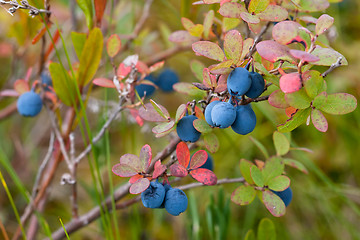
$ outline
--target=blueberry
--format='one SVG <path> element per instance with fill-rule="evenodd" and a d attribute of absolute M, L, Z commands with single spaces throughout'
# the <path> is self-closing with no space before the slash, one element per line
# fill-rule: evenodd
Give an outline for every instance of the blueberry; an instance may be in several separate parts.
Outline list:
<path fill-rule="evenodd" d="M 19 98 L 17 102 L 17 107 L 18 111 L 22 116 L 29 117 L 33 117 L 39 114 L 42 108 L 42 100 L 39 94 L 36 93 L 32 91 L 30 91 L 22 94 Z"/>
<path fill-rule="evenodd" d="M 166 193 L 171 189 L 172 189 L 171 185 L 166 183 L 166 184 L 163 185 L 165 190 L 165 197 L 163 202 L 160 207 L 161 208 L 165 208 L 165 203 Z"/>
<path fill-rule="evenodd" d="M 263 78 L 259 73 L 255 72 L 250 72 L 251 83 L 251 87 L 250 88 L 245 94 L 247 96 L 251 98 L 256 98 L 260 96 L 263 92 L 265 87 L 265 82 Z"/>
<path fill-rule="evenodd" d="M 220 102 L 214 106 L 211 112 L 211 118 L 214 125 L 215 126 L 221 128 L 226 128 L 230 126 L 234 123 L 236 116 L 236 110 L 234 106 L 230 103 L 228 102 Z"/>
<path fill-rule="evenodd" d="M 199 168 L 203 168 L 213 171 L 213 159 L 211 155 L 207 152 L 208 156 L 208 157 L 205 163 Z M 189 162 L 188 168 L 190 167 L 190 163 Z M 193 155 L 192 153 L 191 158 Z"/>
<path fill-rule="evenodd" d="M 181 213 L 185 211 L 187 209 L 188 201 L 186 194 L 181 190 L 176 188 L 172 188 L 166 193 L 165 200 L 165 208 L 167 211 L 169 213 L 175 216 L 177 216 Z"/>
<path fill-rule="evenodd" d="M 236 111 L 236 118 L 235 122 L 231 126 L 233 130 L 234 131 L 239 134 L 245 135 L 253 131 L 256 125 L 256 116 L 250 105 L 250 104 L 246 105 L 241 105 L 237 106 Z"/>
<path fill-rule="evenodd" d="M 200 132 L 195 129 L 193 125 L 193 121 L 197 119 L 197 117 L 193 115 L 189 115 L 182 118 L 181 118 L 177 125 L 177 133 L 180 139 L 185 142 L 189 141 L 191 142 L 195 142 L 200 138 L 201 134 Z"/>
<path fill-rule="evenodd" d="M 249 72 L 245 68 L 239 67 L 233 70 L 229 75 L 227 81 L 227 85 L 228 91 L 231 95 L 239 97 L 240 96 L 244 95 L 249 89 L 251 85 L 251 80 Z"/>
<path fill-rule="evenodd" d="M 276 191 L 270 190 L 274 193 L 281 198 L 281 199 L 284 203 L 286 207 L 289 205 L 292 199 L 292 194 L 293 196 L 292 189 L 289 187 L 283 191 Z"/>
<path fill-rule="evenodd" d="M 135 85 L 135 89 L 138 93 L 141 99 L 145 94 L 146 91 L 146 97 L 148 97 L 152 95 L 155 91 L 155 87 L 153 85 L 145 84 L 140 84 L 136 86 Z M 151 76 L 153 75 L 149 75 L 145 77 L 145 79 L 155 83 L 156 81 L 155 77 Z"/>
<path fill-rule="evenodd" d="M 177 73 L 170 69 L 165 69 L 158 77 L 157 85 L 159 86 L 160 90 L 161 89 L 165 92 L 172 92 L 173 90 L 173 85 L 178 82 L 179 82 L 179 78 L 177 74 Z"/>
<path fill-rule="evenodd" d="M 48 74 L 44 72 L 42 72 L 41 75 L 41 83 L 44 85 L 45 89 L 45 90 L 49 90 L 48 86 L 53 86 L 52 84 L 52 80 L 49 74 Z"/>
<path fill-rule="evenodd" d="M 211 112 L 214 106 L 218 103 L 220 103 L 220 101 L 214 101 L 212 102 L 206 106 L 204 116 L 205 114 L 205 119 L 209 125 L 214 126 L 214 125 L 211 118 Z"/>
<path fill-rule="evenodd" d="M 143 192 L 141 194 L 141 199 L 144 206 L 148 208 L 159 208 L 163 202 L 165 197 L 165 189 L 163 185 L 161 183 L 157 182 L 151 182 L 149 187 Z"/>

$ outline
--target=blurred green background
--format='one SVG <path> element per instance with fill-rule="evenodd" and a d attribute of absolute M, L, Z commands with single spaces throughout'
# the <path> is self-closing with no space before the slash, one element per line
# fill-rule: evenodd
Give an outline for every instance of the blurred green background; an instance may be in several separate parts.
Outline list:
<path fill-rule="evenodd" d="M 360 239 L 360 112 L 357 108 L 353 113 L 339 116 L 326 115 L 330 129 L 325 133 L 320 133 L 312 126 L 301 126 L 292 133 L 293 146 L 309 148 L 314 152 L 292 151 L 287 157 L 301 161 L 309 171 L 308 176 L 295 169 L 287 169 L 293 192 L 293 199 L 284 217 L 276 218 L 270 214 L 258 199 L 245 208 L 229 202 L 232 191 L 240 184 L 198 188 L 187 191 L 189 202 L 189 209 L 178 217 L 171 216 L 161 209 L 149 210 L 138 204 L 117 212 L 118 228 L 122 239 L 242 239 L 250 228 L 255 230 L 263 217 L 269 218 L 274 222 L 278 239 Z M 22 117 L 16 113 L 0 121 L 0 150 L 3 161 L 9 161 L 22 183 L 30 192 L 40 163 L 46 153 L 50 132 L 50 125 L 45 110 L 38 117 L 31 119 Z M 325 12 L 336 19 L 328 34 L 332 47 L 347 58 L 349 65 L 338 68 L 327 76 L 328 92 L 347 92 L 359 99 L 360 93 L 359 71 L 360 67 L 360 2 L 356 0 L 345 0 L 339 3 L 333 3 Z M 0 89 L 10 89 L 16 79 L 24 78 L 28 67 L 35 67 L 31 81 L 38 79 L 36 75 L 40 44 L 32 45 L 31 40 L 41 26 L 39 20 L 29 18 L 25 12 L 18 11 L 12 18 L 4 9 L 0 11 Z M 128 55 L 136 53 L 144 60 L 156 53 L 175 45 L 166 39 L 170 32 L 182 30 L 181 17 L 187 17 L 196 23 L 202 23 L 204 13 L 215 6 L 191 6 L 191 0 L 155 0 L 151 8 L 150 15 L 143 29 L 128 50 L 119 54 L 114 61 L 119 63 Z M 152 123 L 146 123 L 141 128 L 128 117 L 128 112 L 124 112 L 111 126 L 110 135 L 111 165 L 116 164 L 121 155 L 127 153 L 138 154 L 143 144 L 150 144 L 154 155 L 169 142 L 168 136 L 157 140 L 151 132 Z M 220 150 L 213 155 L 215 164 L 214 171 L 219 178 L 240 177 L 239 161 L 242 157 L 249 160 L 264 159 L 263 155 L 248 136 L 237 135 L 229 129 L 223 130 L 217 129 L 216 133 L 220 141 Z M 131 32 L 141 14 L 143 0 L 127 1 L 109 1 L 104 18 L 105 38 L 113 33 L 126 34 Z M 71 220 L 70 187 L 59 185 L 61 175 L 68 170 L 61 164 L 49 193 L 50 197 L 43 214 L 53 232 L 60 227 L 59 217 L 65 223 Z M 251 136 L 261 142 L 271 154 L 275 154 L 271 136 L 276 127 L 286 119 L 283 111 L 272 108 L 267 102 L 253 104 L 258 120 L 258 124 Z M 83 161 L 78 168 L 80 215 L 96 205 L 87 161 Z M 71 24 L 68 1 L 50 2 L 56 20 L 61 27 L 73 62 L 77 60 L 71 44 Z M 196 81 L 188 66 L 191 59 L 205 60 L 189 51 L 174 55 L 166 61 L 166 65 L 178 73 L 181 81 L 190 82 Z M 93 89 L 91 105 L 99 108 L 89 107 L 88 116 L 94 134 L 102 127 L 106 113 L 102 104 L 104 89 Z M 3 187 L 0 187 L 0 217 L 10 237 L 17 226 L 17 221 Z M 177 106 L 192 99 L 179 93 L 165 94 L 158 91 L 153 99 L 168 108 L 174 117 Z M 5 166 L 0 164 L 1 169 L 20 215 L 27 204 Z M 71 239 L 105 239 L 99 220 L 71 235 Z M 105 192 L 109 192 L 106 162 L 105 140 L 96 144 L 96 154 L 100 162 L 100 169 L 104 180 Z M 105 61 L 96 75 L 111 78 L 111 65 Z M 78 6 L 75 11 L 79 19 L 77 31 L 86 32 L 86 23 Z M 14 102 L 15 98 L 0 98 L 0 110 Z M 112 175 L 115 187 L 128 180 Z M 109 89 L 108 94 L 112 102 L 117 100 L 116 91 Z M 79 152 L 83 145 L 79 134 Z M 111 19 L 113 28 L 107 28 Z M 62 46 L 58 45 L 59 51 L 63 54 Z M 41 229 L 39 239 L 45 235 Z M 115 9 L 111 15 L 111 3 Z M 315 13 L 316 18 L 323 13 Z M 58 61 L 53 55 L 51 60 Z M 327 68 L 318 68 L 323 72 Z M 190 182 L 187 178 L 183 183 Z"/>

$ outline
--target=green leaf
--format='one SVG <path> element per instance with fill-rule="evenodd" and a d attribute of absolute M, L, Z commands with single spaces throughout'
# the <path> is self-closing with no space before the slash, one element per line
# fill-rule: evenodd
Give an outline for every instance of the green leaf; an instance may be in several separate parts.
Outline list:
<path fill-rule="evenodd" d="M 150 103 L 151 103 L 153 107 L 160 116 L 169 121 L 170 120 L 170 116 L 169 116 L 167 111 L 164 111 L 161 109 L 165 108 L 163 106 L 159 105 L 154 101 L 151 99 L 150 98 Z"/>
<path fill-rule="evenodd" d="M 203 70 L 205 67 L 205 65 L 201 62 L 197 60 L 191 60 L 190 63 L 190 67 L 192 72 L 197 79 L 201 82 L 202 82 Z"/>
<path fill-rule="evenodd" d="M 106 48 L 107 46 L 107 51 L 108 55 L 112 58 L 120 51 L 121 46 L 121 42 L 120 38 L 117 34 L 113 34 L 108 38 Z"/>
<path fill-rule="evenodd" d="M 317 96 L 315 97 L 312 103 L 312 104 L 315 108 L 319 109 L 324 105 L 326 104 L 327 94 L 326 92 L 322 92 Z"/>
<path fill-rule="evenodd" d="M 284 170 L 284 163 L 282 162 L 282 158 L 278 157 L 272 157 L 271 159 L 267 160 L 264 167 L 262 171 L 263 178 L 264 180 L 264 184 L 267 185 L 270 180 L 282 174 Z"/>
<path fill-rule="evenodd" d="M 195 98 L 203 98 L 204 95 L 205 97 L 206 92 L 201 90 L 200 90 L 190 83 L 184 82 L 180 82 L 173 85 L 173 89 L 178 92 L 183 94 L 188 95 Z"/>
<path fill-rule="evenodd" d="M 225 56 L 224 53 L 220 47 L 215 43 L 207 41 L 199 41 L 194 43 L 193 42 L 192 47 L 193 51 L 198 54 L 217 61 L 221 61 L 225 60 Z"/>
<path fill-rule="evenodd" d="M 246 234 L 244 238 L 244 240 L 256 240 L 256 237 L 254 232 L 251 228 Z"/>
<path fill-rule="evenodd" d="M 177 123 L 182 117 L 186 114 L 187 108 L 185 104 L 181 104 L 178 108 L 176 112 L 175 122 Z"/>
<path fill-rule="evenodd" d="M 210 133 L 205 135 L 204 136 L 204 141 L 206 149 L 210 151 L 208 152 L 214 153 L 218 151 L 220 146 L 220 145 L 219 141 L 217 137 L 214 133 Z"/>
<path fill-rule="evenodd" d="M 206 121 L 202 119 L 197 119 L 195 120 L 194 120 L 193 124 L 196 130 L 197 130 L 202 133 L 208 133 L 212 132 L 212 129 Z"/>
<path fill-rule="evenodd" d="M 286 9 L 280 6 L 276 5 L 270 5 L 262 12 L 261 12 L 258 14 L 257 15 L 260 19 L 265 21 L 280 22 L 288 18 L 288 13 Z"/>
<path fill-rule="evenodd" d="M 231 196 L 231 201 L 239 205 L 247 205 L 251 203 L 255 198 L 256 194 L 256 190 L 251 186 L 245 185 L 241 185 L 241 186 L 235 189 Z"/>
<path fill-rule="evenodd" d="M 258 24 L 260 21 L 259 17 L 258 17 L 255 15 L 253 15 L 247 12 L 244 12 L 240 13 L 241 18 L 245 21 L 245 22 L 253 24 Z"/>
<path fill-rule="evenodd" d="M 293 107 L 297 109 L 305 109 L 309 107 L 310 107 L 311 101 L 311 100 L 304 89 L 300 89 L 300 90 L 290 93 L 286 93 L 285 95 L 285 99 L 288 104 Z"/>
<path fill-rule="evenodd" d="M 79 6 L 84 13 L 85 16 L 88 29 L 92 29 L 93 23 L 93 11 L 92 4 L 91 0 L 76 0 Z"/>
<path fill-rule="evenodd" d="M 78 80 L 78 85 L 83 86 L 90 82 L 94 76 L 98 68 L 101 58 L 103 46 L 103 38 L 101 30 L 98 28 L 94 28 L 90 33 L 85 43 L 84 48 L 81 54 L 79 67 Z"/>
<path fill-rule="evenodd" d="M 357 106 L 357 100 L 353 95 L 345 93 L 334 93 L 336 94 L 331 94 L 327 95 L 325 103 L 318 107 L 316 106 L 318 109 L 330 114 L 339 115 L 346 114 L 351 112 L 355 110 Z"/>
<path fill-rule="evenodd" d="M 243 40 L 241 35 L 237 30 L 234 30 L 227 32 L 224 38 L 224 49 L 227 59 L 232 59 L 234 63 L 237 63 L 240 59 L 241 54 L 243 46 Z"/>
<path fill-rule="evenodd" d="M 78 57 L 80 59 L 82 52 L 83 49 L 86 41 L 86 37 L 87 37 L 85 33 L 83 33 L 71 32 L 71 35 L 72 41 L 76 54 Z"/>
<path fill-rule="evenodd" d="M 174 121 L 169 121 L 171 122 L 163 122 L 159 124 L 152 129 L 152 132 L 156 134 L 160 134 L 168 131 L 174 127 L 175 123 Z"/>
<path fill-rule="evenodd" d="M 270 94 L 268 101 L 270 105 L 277 108 L 281 108 L 284 109 L 290 106 L 285 99 L 285 94 L 279 89 L 277 90 L 276 90 Z"/>
<path fill-rule="evenodd" d="M 222 29 L 225 33 L 226 32 L 237 27 L 240 23 L 241 22 L 240 19 L 234 18 L 230 18 L 224 17 L 222 23 Z"/>
<path fill-rule="evenodd" d="M 257 233 L 258 240 L 276 240 L 276 232 L 274 223 L 269 219 L 267 218 L 263 218 L 260 222 Z"/>
<path fill-rule="evenodd" d="M 312 53 L 312 55 L 316 56 L 321 59 L 320 60 L 316 62 L 312 62 L 312 64 L 317 65 L 326 66 L 330 66 L 335 63 L 336 63 L 339 57 L 343 58 L 342 59 L 341 64 L 344 65 L 348 65 L 348 63 L 345 57 L 340 53 L 330 48 L 323 48 L 317 45 L 316 46 L 315 50 Z"/>
<path fill-rule="evenodd" d="M 308 109 L 302 109 L 297 111 L 291 118 L 286 121 L 286 123 L 278 126 L 278 131 L 281 132 L 289 132 L 293 130 L 298 127 L 306 121 L 310 114 L 311 110 L 311 108 L 306 108 Z"/>
<path fill-rule="evenodd" d="M 270 2 L 270 0 L 251 0 L 249 4 L 248 9 L 249 13 L 255 13 L 255 14 L 263 11 L 267 8 Z"/>
<path fill-rule="evenodd" d="M 288 188 L 290 184 L 290 180 L 287 176 L 281 175 L 271 179 L 268 183 L 269 190 L 270 189 L 276 191 L 283 191 Z"/>
<path fill-rule="evenodd" d="M 195 37 L 200 38 L 202 36 L 204 29 L 203 25 L 199 24 L 197 24 L 195 25 L 188 30 L 188 31 L 190 34 L 191 35 Z"/>
<path fill-rule="evenodd" d="M 317 35 L 323 34 L 324 32 L 332 26 L 334 22 L 334 18 L 326 14 L 322 14 L 318 19 L 316 23 L 315 31 Z"/>
<path fill-rule="evenodd" d="M 240 162 L 240 171 L 242 175 L 246 181 L 246 182 L 250 184 L 254 184 L 254 182 L 252 178 L 251 179 L 251 174 L 250 170 L 251 168 L 254 164 L 251 162 L 245 159 L 241 159 Z"/>
<path fill-rule="evenodd" d="M 309 12 L 319 12 L 324 10 L 328 8 L 330 5 L 328 1 L 329 0 L 299 0 L 298 5 L 299 7 L 300 5 L 300 11 Z"/>
<path fill-rule="evenodd" d="M 206 15 L 204 19 L 203 30 L 204 28 L 203 34 L 204 32 L 204 38 L 207 39 L 208 39 L 209 35 L 210 34 L 213 23 L 214 17 L 214 11 L 212 10 L 210 10 Z"/>
<path fill-rule="evenodd" d="M 74 100 L 76 95 L 76 91 L 74 81 L 72 81 L 69 75 L 65 69 L 58 63 L 54 62 L 51 62 L 49 68 L 53 84 L 53 87 L 58 98 L 65 104 L 69 106 L 72 106 L 73 102 L 72 100 Z"/>
<path fill-rule="evenodd" d="M 269 190 L 267 190 L 262 193 L 262 199 L 265 206 L 273 216 L 278 217 L 284 216 L 286 212 L 286 208 L 284 203 L 281 199 L 281 198 Z"/>
<path fill-rule="evenodd" d="M 304 87 L 307 94 L 311 99 L 313 99 L 319 94 L 323 87 L 324 81 L 322 75 L 321 77 L 321 73 L 315 70 L 309 70 L 311 71 L 306 71 L 306 72 L 302 74 L 302 78 Z"/>
<path fill-rule="evenodd" d="M 284 164 L 299 170 L 300 171 L 306 174 L 308 174 L 308 170 L 306 168 L 302 163 L 298 161 L 293 159 L 285 158 L 284 160 L 283 158 Z"/>
<path fill-rule="evenodd" d="M 328 123 L 324 115 L 317 109 L 312 109 L 311 115 L 311 119 L 313 124 L 315 128 L 321 132 L 326 132 L 328 128 Z"/>
<path fill-rule="evenodd" d="M 247 12 L 246 8 L 241 4 L 239 3 L 228 2 L 226 3 L 225 3 L 220 7 L 219 12 L 222 16 L 229 18 L 235 18 L 239 19 L 241 18 L 240 14 L 243 12 Z"/>
<path fill-rule="evenodd" d="M 277 131 L 276 130 L 273 134 L 273 139 L 276 151 L 278 156 L 281 156 L 287 154 L 290 148 L 290 143 L 288 139 L 287 139 L 285 135 Z"/>
<path fill-rule="evenodd" d="M 264 185 L 264 180 L 263 175 L 259 168 L 257 166 L 253 165 L 250 169 L 251 177 L 256 185 L 259 187 L 263 187 Z"/>

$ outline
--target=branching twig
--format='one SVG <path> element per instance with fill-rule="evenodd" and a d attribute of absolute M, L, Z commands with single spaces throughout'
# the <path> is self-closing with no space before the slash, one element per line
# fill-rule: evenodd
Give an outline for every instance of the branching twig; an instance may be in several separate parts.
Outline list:
<path fill-rule="evenodd" d="M 325 72 L 320 75 L 324 78 L 331 72 L 338 67 L 340 67 L 342 64 L 342 57 L 339 57 L 336 62 L 337 63 L 332 64 L 329 69 L 325 71 Z"/>
<path fill-rule="evenodd" d="M 68 234 L 70 234 L 89 224 L 95 220 L 100 217 L 100 208 L 101 207 L 97 206 L 85 214 L 79 217 L 79 219 L 73 220 L 64 226 Z M 116 209 L 122 209 L 127 207 L 141 200 L 140 196 L 116 204 Z M 240 183 L 245 181 L 244 178 L 236 178 L 230 179 L 227 178 L 218 180 L 216 185 L 231 183 Z M 64 228 L 60 228 L 51 235 L 54 240 L 65 238 L 65 233 L 63 229 Z M 176 187 L 183 190 L 188 189 L 199 187 L 205 185 L 201 183 L 193 183 L 185 185 Z M 125 190 L 127 191 L 130 184 L 128 183 L 118 188 L 121 192 Z M 107 200 L 105 204 L 107 205 L 109 211 L 112 211 L 111 202 Z"/>
<path fill-rule="evenodd" d="M 270 27 L 271 23 L 272 22 L 268 22 L 262 29 L 260 33 L 258 34 L 254 40 L 254 42 L 252 46 L 250 47 L 249 51 L 250 52 L 246 54 L 245 59 L 246 59 L 253 55 L 256 50 L 256 45 L 261 41 L 262 37 L 266 32 L 269 27 Z"/>
<path fill-rule="evenodd" d="M 14 1 L 10 1 L 0 0 L 0 4 L 3 5 L 7 4 L 13 6 L 10 8 L 6 10 L 12 15 L 19 9 L 22 9 L 29 10 L 29 15 L 33 17 L 41 13 L 45 13 L 49 14 L 52 12 L 44 9 L 39 9 L 30 5 L 26 0 L 22 0 L 20 5 L 18 2 Z"/>

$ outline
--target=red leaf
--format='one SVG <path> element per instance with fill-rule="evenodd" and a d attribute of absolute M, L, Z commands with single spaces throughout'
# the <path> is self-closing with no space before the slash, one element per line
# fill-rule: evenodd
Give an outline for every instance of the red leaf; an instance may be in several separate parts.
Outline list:
<path fill-rule="evenodd" d="M 126 154 L 120 157 L 120 164 L 127 165 L 131 167 L 139 173 L 142 172 L 142 167 L 138 156 L 131 154 Z"/>
<path fill-rule="evenodd" d="M 216 93 L 219 93 L 225 91 L 227 88 L 227 82 L 228 74 L 222 74 L 219 79 L 217 85 L 217 86 L 215 90 Z"/>
<path fill-rule="evenodd" d="M 289 106 L 291 107 L 289 107 L 285 109 L 285 113 L 289 118 L 293 117 L 291 116 L 297 112 L 297 109 L 293 107 Z"/>
<path fill-rule="evenodd" d="M 304 51 L 291 49 L 290 52 L 290 53 L 292 56 L 305 62 L 305 61 L 308 62 L 315 62 L 320 60 L 320 58 L 318 58 L 318 57 Z"/>
<path fill-rule="evenodd" d="M 147 144 L 141 148 L 139 159 L 141 164 L 142 171 L 145 173 L 150 165 L 152 157 L 151 147 Z"/>
<path fill-rule="evenodd" d="M 192 46 L 193 51 L 197 54 L 217 61 L 221 61 L 225 60 L 225 56 L 223 50 L 215 43 L 207 41 L 200 41 L 193 43 Z"/>
<path fill-rule="evenodd" d="M 188 172 L 186 168 L 183 166 L 177 163 L 176 163 L 170 166 L 170 172 L 173 176 L 178 177 L 183 177 L 187 176 Z"/>
<path fill-rule="evenodd" d="M 161 61 L 159 62 L 158 62 L 150 66 L 149 69 L 150 73 L 156 71 L 160 69 L 164 66 L 165 61 Z"/>
<path fill-rule="evenodd" d="M 272 40 L 267 40 L 261 42 L 257 44 L 256 48 L 261 57 L 271 62 L 275 62 L 279 60 L 284 60 L 288 61 L 292 63 L 295 63 L 294 58 L 290 55 L 289 50 L 291 50 L 287 47 L 276 42 Z"/>
<path fill-rule="evenodd" d="M 129 190 L 130 193 L 133 194 L 138 194 L 144 191 L 149 187 L 150 183 L 149 179 L 145 178 L 142 178 L 140 179 L 133 184 L 131 186 Z"/>
<path fill-rule="evenodd" d="M 280 88 L 284 93 L 290 93 L 295 92 L 301 89 L 302 88 L 302 84 L 301 77 L 299 73 L 295 72 L 296 73 L 291 73 L 283 75 L 279 80 Z"/>
<path fill-rule="evenodd" d="M 162 175 L 166 170 L 167 169 L 165 165 L 162 165 L 160 160 L 159 160 L 155 163 L 154 170 L 152 178 L 155 179 Z"/>
<path fill-rule="evenodd" d="M 93 80 L 93 84 L 97 85 L 98 86 L 109 88 L 116 88 L 116 87 L 112 80 L 111 80 L 104 78 L 96 78 Z"/>
<path fill-rule="evenodd" d="M 131 66 L 125 66 L 125 64 L 123 63 L 121 63 L 118 68 L 117 71 L 117 76 L 119 80 L 123 79 L 124 78 L 129 74 L 131 70 Z"/>
<path fill-rule="evenodd" d="M 129 183 L 132 184 L 139 180 L 139 179 L 143 178 L 143 176 L 139 174 L 133 176 L 129 179 Z"/>
<path fill-rule="evenodd" d="M 215 174 L 211 171 L 207 169 L 201 168 L 193 170 L 190 173 L 191 176 L 198 181 L 206 185 L 215 185 L 217 182 L 217 178 Z"/>
<path fill-rule="evenodd" d="M 103 16 L 107 1 L 108 0 L 94 0 L 95 10 L 96 20 L 98 28 L 99 27 L 101 26 L 101 23 Z"/>
<path fill-rule="evenodd" d="M 183 167 L 187 168 L 189 164 L 190 160 L 190 152 L 186 143 L 182 142 L 181 142 L 177 144 L 176 151 L 177 158 L 179 162 Z"/>
<path fill-rule="evenodd" d="M 121 177 L 131 177 L 137 174 L 137 171 L 133 168 L 131 166 L 119 163 L 119 164 L 114 165 L 112 168 L 112 172 L 117 175 Z"/>
<path fill-rule="evenodd" d="M 200 167 L 205 164 L 206 161 L 208 157 L 208 155 L 205 150 L 200 150 L 196 152 L 195 152 L 191 159 L 190 164 L 190 169 L 196 169 Z"/>
<path fill-rule="evenodd" d="M 142 107 L 139 109 L 139 113 L 140 117 L 147 121 L 154 122 L 167 122 L 168 120 L 163 117 L 159 114 L 151 103 L 147 103 L 146 105 L 145 103 L 145 107 L 146 108 Z M 162 106 L 158 104 L 157 104 L 161 109 L 164 114 L 164 115 L 169 116 L 167 109 Z"/>
<path fill-rule="evenodd" d="M 328 129 L 328 123 L 325 117 L 322 113 L 322 112 L 317 109 L 312 109 L 311 115 L 311 119 L 313 124 L 315 128 L 321 132 L 326 132 Z"/>
<path fill-rule="evenodd" d="M 139 126 L 142 126 L 144 122 L 142 118 L 140 117 L 137 109 L 130 109 L 130 113 L 133 117 Z"/>

